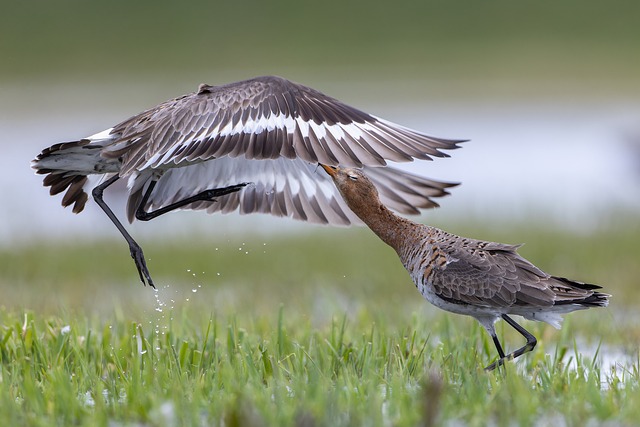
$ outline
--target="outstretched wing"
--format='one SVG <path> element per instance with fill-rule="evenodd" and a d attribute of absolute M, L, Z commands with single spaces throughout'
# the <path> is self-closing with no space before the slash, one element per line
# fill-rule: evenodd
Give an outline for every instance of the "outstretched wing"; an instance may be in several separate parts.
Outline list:
<path fill-rule="evenodd" d="M 174 203 L 213 187 L 221 188 L 245 182 L 253 183 L 238 192 L 221 197 L 216 202 L 199 202 L 188 205 L 184 209 L 205 210 L 209 213 L 238 211 L 242 214 L 263 213 L 323 224 L 345 225 L 362 223 L 346 205 L 329 176 L 319 171 L 317 166 L 299 159 L 281 158 L 264 160 L 224 157 L 205 162 L 168 170 L 160 177 L 144 208 L 148 210 L 154 210 Z M 458 184 L 435 181 L 389 167 L 366 168 L 367 174 L 378 188 L 382 201 L 397 212 L 415 214 L 420 210 L 437 206 L 432 198 L 448 195 L 447 189 Z M 131 194 L 128 203 L 128 219 L 132 221 L 149 181 L 153 178 L 150 171 L 130 177 Z"/>
<path fill-rule="evenodd" d="M 461 140 L 450 140 L 432 137 L 368 114 L 312 89 L 278 77 L 269 76 L 221 86 L 201 85 L 198 91 L 163 103 L 115 126 L 111 131 L 117 141 L 104 151 L 104 156 L 121 158 L 123 162 L 121 176 L 148 168 L 166 168 L 185 163 L 193 163 L 226 156 L 253 159 L 300 158 L 314 164 L 353 166 L 385 166 L 387 160 L 399 162 L 448 156 L 440 150 L 457 148 Z"/>

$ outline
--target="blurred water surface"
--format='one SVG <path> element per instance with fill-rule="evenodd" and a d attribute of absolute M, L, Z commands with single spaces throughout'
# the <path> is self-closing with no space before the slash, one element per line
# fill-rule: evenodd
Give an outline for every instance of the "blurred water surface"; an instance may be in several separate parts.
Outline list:
<path fill-rule="evenodd" d="M 457 221 L 502 223 L 530 221 L 584 230 L 614 221 L 618 215 L 637 215 L 640 211 L 640 181 L 636 171 L 639 160 L 624 136 L 637 130 L 640 116 L 640 102 L 630 97 L 550 99 L 487 99 L 456 97 L 449 100 L 414 97 L 407 100 L 376 94 L 376 83 L 370 86 L 360 84 L 345 92 L 346 84 L 320 87 L 323 91 L 371 113 L 436 136 L 472 139 L 459 150 L 450 152 L 451 158 L 426 162 L 420 161 L 399 165 L 407 170 L 436 179 L 463 182 L 460 187 L 452 189 L 452 196 L 441 200 L 441 208 L 430 212 L 421 220 L 442 223 Z M 5 245 L 45 238 L 71 238 L 94 239 L 117 236 L 117 232 L 96 205 L 91 202 L 83 213 L 76 215 L 60 206 L 61 196 L 51 197 L 42 185 L 42 177 L 34 175 L 29 163 L 41 149 L 55 143 L 72 140 L 98 132 L 144 109 L 193 88 L 164 88 L 161 92 L 139 83 L 106 85 L 70 84 L 45 88 L 7 85 L 0 86 L 1 171 L 0 240 Z M 199 212 L 179 212 L 150 222 L 133 224 L 134 232 L 146 236 L 167 236 L 172 234 L 237 232 L 264 233 L 310 230 L 313 226 L 286 219 L 275 219 L 260 215 L 209 215 Z M 124 206 L 123 193 L 110 191 L 106 196 L 121 217 Z"/>

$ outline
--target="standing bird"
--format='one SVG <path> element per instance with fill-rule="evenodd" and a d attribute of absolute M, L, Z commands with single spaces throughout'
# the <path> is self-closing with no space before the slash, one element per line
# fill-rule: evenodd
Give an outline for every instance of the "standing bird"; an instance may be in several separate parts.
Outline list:
<path fill-rule="evenodd" d="M 510 245 L 464 238 L 427 225 L 416 223 L 393 213 L 381 202 L 374 184 L 361 170 L 323 165 L 324 169 L 331 177 L 349 208 L 376 234 L 386 243 L 394 249 L 422 295 L 435 306 L 454 313 L 474 316 L 492 337 L 500 358 L 484 369 L 490 370 L 533 349 L 537 342 L 535 337 L 512 319 L 509 315 L 518 315 L 530 320 L 543 321 L 559 329 L 562 321 L 561 315 L 577 310 L 607 306 L 610 295 L 596 291 L 600 286 L 582 283 L 547 274 L 516 253 L 520 245 Z M 526 338 L 527 342 L 524 346 L 506 356 L 497 337 L 494 324 L 500 317 Z"/>
<path fill-rule="evenodd" d="M 349 224 L 357 220 L 344 204 L 327 176 L 315 172 L 318 162 L 330 165 L 366 167 L 371 177 L 381 189 L 381 198 L 402 213 L 419 213 L 418 208 L 428 208 L 438 205 L 430 199 L 448 194 L 446 189 L 456 184 L 438 182 L 384 167 L 387 160 L 399 162 L 448 156 L 440 150 L 457 148 L 462 141 L 431 137 L 358 110 L 308 87 L 275 76 L 266 76 L 220 86 L 200 85 L 197 91 L 165 102 L 128 119 L 104 131 L 77 141 L 56 144 L 43 150 L 31 164 L 38 174 L 45 174 L 44 185 L 50 187 L 51 196 L 66 191 L 62 199 L 62 206 L 73 206 L 73 213 L 84 210 L 90 186 L 93 198 L 114 224 L 126 240 L 143 284 L 153 284 L 142 250 L 102 198 L 104 190 L 119 179 L 128 179 L 127 219 L 146 221 L 177 209 L 249 213 L 258 212 L 327 224 Z"/>

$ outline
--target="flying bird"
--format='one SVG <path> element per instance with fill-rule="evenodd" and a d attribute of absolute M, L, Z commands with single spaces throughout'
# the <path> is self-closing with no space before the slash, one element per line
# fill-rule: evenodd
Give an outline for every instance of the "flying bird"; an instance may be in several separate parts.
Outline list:
<path fill-rule="evenodd" d="M 547 274 L 516 253 L 520 245 L 510 245 L 461 237 L 427 225 L 416 223 L 393 213 L 382 203 L 375 185 L 365 174 L 363 170 L 322 165 L 325 171 L 331 176 L 347 205 L 378 237 L 395 250 L 419 291 L 433 305 L 447 311 L 474 317 L 490 335 L 497 349 L 499 359 L 484 369 L 491 370 L 503 364 L 505 360 L 514 359 L 533 349 L 537 343 L 536 338 L 509 316 L 518 315 L 526 319 L 546 322 L 557 328 L 561 326 L 562 314 L 593 307 L 604 307 L 608 305 L 610 295 L 596 291 L 602 287 Z M 506 356 L 496 334 L 494 323 L 502 319 L 524 336 L 527 342 L 524 346 Z"/>
<path fill-rule="evenodd" d="M 89 198 L 89 193 L 125 238 L 143 284 L 154 285 L 141 248 L 103 199 L 103 191 L 121 178 L 128 183 L 127 219 L 146 221 L 178 209 L 204 210 L 209 213 L 238 211 L 243 214 L 259 212 L 317 223 L 348 225 L 359 220 L 345 206 L 328 176 L 316 171 L 319 162 L 333 166 L 364 167 L 379 187 L 381 196 L 390 207 L 402 213 L 419 213 L 419 209 L 438 206 L 432 199 L 448 194 L 447 188 L 458 184 L 435 181 L 387 167 L 387 161 L 400 162 L 449 156 L 441 150 L 455 149 L 463 141 L 432 137 L 358 110 L 311 88 L 274 76 L 266 76 L 220 86 L 200 85 L 196 91 L 162 103 L 99 133 L 74 141 L 55 144 L 43 150 L 31 163 L 37 173 L 46 175 L 43 183 L 53 195 L 63 193 L 62 206 L 71 206 L 74 213 L 82 212 Z"/>

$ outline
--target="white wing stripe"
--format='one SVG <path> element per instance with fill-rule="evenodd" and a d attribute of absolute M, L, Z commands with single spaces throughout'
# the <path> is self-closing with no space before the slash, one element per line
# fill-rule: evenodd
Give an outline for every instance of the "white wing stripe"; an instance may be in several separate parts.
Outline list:
<path fill-rule="evenodd" d="M 215 137 L 215 141 L 222 141 L 227 138 L 239 135 L 257 135 L 275 130 L 284 131 L 291 136 L 298 133 L 306 140 L 306 145 L 320 162 L 331 164 L 339 163 L 352 166 L 376 163 L 384 166 L 384 158 L 396 161 L 408 161 L 413 156 L 423 157 L 425 149 L 430 155 L 435 149 L 421 148 L 424 143 L 416 139 L 415 133 L 409 129 L 395 125 L 383 119 L 374 118 L 375 122 L 354 123 L 328 125 L 324 122 L 319 124 L 313 121 L 306 121 L 299 117 L 295 118 L 287 114 L 275 114 L 268 112 L 267 115 L 261 115 L 256 119 L 242 120 L 233 125 L 233 120 L 228 120 L 220 129 L 221 123 L 212 128 L 204 128 L 189 138 L 178 142 L 165 153 L 157 153 L 145 162 L 139 170 L 149 167 L 156 168 L 176 162 L 175 157 L 183 158 L 182 153 L 188 150 L 191 145 L 210 144 L 207 140 Z M 293 150 L 305 160 L 313 160 L 304 154 L 310 150 L 300 151 L 295 142 Z M 108 137 L 109 129 L 90 138 L 99 138 Z M 226 149 L 222 148 L 218 155 L 228 154 Z"/>
<path fill-rule="evenodd" d="M 110 128 L 85 138 L 89 140 L 93 143 L 95 143 L 107 140 L 111 140 L 115 137 L 111 133 L 112 129 L 114 128 Z"/>
<path fill-rule="evenodd" d="M 246 121 L 240 121 L 233 127 L 231 121 L 227 122 L 221 129 L 219 125 L 212 129 L 206 129 L 199 135 L 199 139 L 210 137 L 214 135 L 227 136 L 235 135 L 243 133 L 248 134 L 252 133 L 257 134 L 266 131 L 272 131 L 276 129 L 281 130 L 285 130 L 289 133 L 293 133 L 296 125 L 296 120 L 292 117 L 286 114 L 273 114 L 263 115 L 256 119 L 250 119 Z M 297 121 L 299 125 L 301 122 Z"/>

